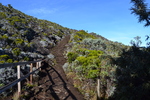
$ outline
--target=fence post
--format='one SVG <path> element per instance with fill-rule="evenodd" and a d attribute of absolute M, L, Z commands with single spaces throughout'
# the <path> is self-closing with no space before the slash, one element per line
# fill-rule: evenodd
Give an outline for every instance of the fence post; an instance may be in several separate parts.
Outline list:
<path fill-rule="evenodd" d="M 31 62 L 30 67 L 30 72 L 34 71 L 33 70 L 33 64 Z M 30 84 L 32 84 L 32 73 L 30 76 Z"/>
<path fill-rule="evenodd" d="M 40 66 L 41 67 L 41 62 L 42 61 L 37 62 L 39 63 L 39 68 Z M 40 68 L 40 70 L 41 72 L 41 68 Z"/>
<path fill-rule="evenodd" d="M 39 63 L 37 61 L 36 63 L 36 69 L 40 68 L 39 67 Z"/>
<path fill-rule="evenodd" d="M 18 65 L 17 68 L 17 76 L 19 80 L 20 78 L 20 65 Z M 21 93 L 21 82 L 18 82 L 18 95 L 22 94 Z"/>
<path fill-rule="evenodd" d="M 98 78 L 97 81 L 97 100 L 100 100 L 101 95 L 100 94 L 100 78 Z"/>

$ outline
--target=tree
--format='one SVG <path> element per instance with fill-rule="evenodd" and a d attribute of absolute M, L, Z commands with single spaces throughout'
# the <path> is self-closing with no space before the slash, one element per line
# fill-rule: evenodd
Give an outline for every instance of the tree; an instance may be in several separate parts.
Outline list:
<path fill-rule="evenodd" d="M 132 12 L 132 14 L 136 14 L 134 15 L 138 16 L 139 23 L 140 22 L 145 22 L 145 26 L 150 26 L 150 9 L 147 9 L 150 7 L 148 7 L 146 2 L 145 4 L 145 0 L 131 0 L 131 3 L 133 3 L 133 7 L 131 8 Z"/>
<path fill-rule="evenodd" d="M 149 8 L 147 4 L 146 2 L 145 4 L 145 0 L 131 0 L 131 3 L 133 3 L 133 7 L 131 8 L 132 12 L 132 14 L 136 14 L 134 15 L 138 16 L 139 23 L 140 22 L 145 22 L 145 26 L 144 24 L 145 28 L 146 26 L 150 26 L 150 9 L 147 8 Z M 148 35 L 146 35 L 146 41 L 148 41 L 147 43 L 148 47 L 150 47 L 150 42 L 148 40 L 149 40 L 150 36 Z"/>
<path fill-rule="evenodd" d="M 133 40 L 132 39 L 130 43 L 132 44 L 132 46 L 140 47 L 140 46 L 142 43 L 140 39 L 142 37 L 136 36 L 138 37 L 134 37 L 135 41 Z"/>
<path fill-rule="evenodd" d="M 149 74 L 150 69 L 149 64 L 150 66 L 150 52 L 145 49 L 140 49 L 137 47 L 133 46 L 133 47 L 128 50 L 129 51 L 124 51 L 120 56 L 120 57 L 116 59 L 116 65 L 118 66 L 116 70 L 116 88 L 113 96 L 111 100 L 150 100 L 150 77 L 150 72 Z"/>

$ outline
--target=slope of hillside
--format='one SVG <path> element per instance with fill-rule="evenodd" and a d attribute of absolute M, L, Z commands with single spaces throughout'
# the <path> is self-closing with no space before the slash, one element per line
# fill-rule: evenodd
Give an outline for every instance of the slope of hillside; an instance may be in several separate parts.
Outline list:
<path fill-rule="evenodd" d="M 129 49 L 129 47 L 124 45 L 120 43 L 110 41 L 100 36 L 98 36 L 94 34 L 90 34 L 84 31 L 85 30 L 80 30 L 71 35 L 70 44 L 71 48 L 68 48 L 66 56 L 67 56 L 68 62 L 69 63 L 65 64 L 69 66 L 65 68 L 67 76 L 71 79 L 73 77 L 74 86 L 77 87 L 87 100 L 95 100 L 97 95 L 97 91 L 95 91 L 97 87 L 96 88 L 97 83 L 97 79 L 99 79 L 101 80 L 99 90 L 101 99 L 107 98 L 111 96 L 113 93 L 115 89 L 115 83 L 116 81 L 115 76 L 115 72 L 117 67 L 115 63 L 115 59 L 116 59 L 125 51 Z"/>
<path fill-rule="evenodd" d="M 36 59 L 45 57 L 42 55 L 47 55 L 49 54 L 48 50 L 56 45 L 57 41 L 61 40 L 62 37 L 75 31 L 67 28 L 65 28 L 55 23 L 48 21 L 44 20 L 40 20 L 31 16 L 26 15 L 23 13 L 15 9 L 10 5 L 7 7 L 0 4 L 0 16 L 1 14 L 0 21 L 0 54 L 8 54 L 8 56 L 6 57 L 1 57 L 0 62 L 3 63 L 4 61 L 11 62 L 25 60 L 32 60 L 33 58 Z M 26 57 L 27 55 L 28 57 L 28 58 Z"/>
<path fill-rule="evenodd" d="M 8 63 L 24 61 L 33 61 L 33 60 L 49 58 L 50 59 L 54 57 L 50 52 L 53 47 L 63 38 L 67 35 L 69 35 L 76 31 L 76 30 L 69 29 L 55 23 L 45 20 L 41 20 L 25 14 L 15 9 L 10 5 L 7 6 L 3 6 L 0 2 L 0 63 Z M 15 79 L 17 78 L 16 72 L 17 73 L 15 68 L 2 68 L 4 69 L 0 69 L 0 86 L 2 86 L 9 83 Z M 27 65 L 28 66 L 21 67 L 21 75 L 23 75 L 29 72 L 29 66 Z M 8 90 L 7 93 L 4 93 L 0 95 L 6 96 L 10 94 Z M 6 70 L 8 70 L 7 74 Z"/>
<path fill-rule="evenodd" d="M 76 100 L 80 100 L 84 99 L 89 100 L 93 100 L 97 99 L 99 94 L 101 99 L 124 100 L 130 99 L 141 100 L 142 98 L 146 98 L 146 100 L 149 100 L 150 96 L 149 95 L 150 86 L 149 84 L 150 80 L 149 79 L 150 75 L 149 58 L 150 57 L 149 48 L 143 48 L 141 49 L 135 46 L 131 47 L 124 45 L 120 43 L 111 41 L 95 33 L 89 33 L 83 30 L 75 30 L 63 27 L 55 23 L 45 20 L 41 20 L 25 14 L 15 9 L 10 5 L 4 6 L 0 3 L 0 63 L 8 63 L 41 59 L 48 59 L 44 64 L 48 67 L 44 67 L 41 71 L 37 72 L 35 76 L 37 79 L 38 85 L 33 86 L 29 93 L 27 92 L 23 93 L 24 98 L 28 100 L 39 100 L 43 99 L 47 100 L 51 99 L 57 100 L 61 99 Z M 16 69 L 14 68 L 9 69 L 0 69 L 0 87 L 10 82 L 16 78 Z M 11 91 L 3 92 L 0 96 L 8 97 L 11 93 L 15 92 L 15 88 L 12 88 Z M 29 71 L 28 65 L 22 67 L 22 71 L 21 74 L 23 75 Z M 31 86 L 26 84 L 25 87 L 29 87 Z M 136 91 L 138 88 L 140 91 Z M 130 91 L 131 93 L 127 92 Z"/>
<path fill-rule="evenodd" d="M 43 63 L 42 71 L 41 71 L 39 75 L 40 75 L 40 79 L 38 81 L 38 86 L 34 86 L 32 89 L 28 89 L 28 91 L 26 91 L 26 90 L 22 92 L 21 97 L 20 99 L 31 100 L 84 100 L 83 97 L 76 88 L 74 88 L 73 84 L 68 80 L 67 79 L 65 74 L 62 68 L 63 64 L 67 61 L 66 60 L 64 57 L 63 52 L 64 52 L 66 48 L 65 46 L 68 42 L 69 40 L 69 36 L 67 36 L 61 40 L 51 51 L 54 56 L 56 61 L 54 65 L 52 65 L 52 60 L 48 59 L 44 62 Z"/>
<path fill-rule="evenodd" d="M 88 59 L 93 59 L 93 58 L 90 57 L 95 56 L 94 59 L 97 59 L 98 55 L 102 54 L 102 52 L 106 54 L 108 54 L 112 56 L 117 56 L 119 51 L 121 52 L 120 46 L 124 48 L 124 45 L 117 43 L 113 43 L 110 41 L 101 36 L 97 35 L 94 33 L 90 33 L 90 34 L 82 30 L 79 31 L 66 28 L 59 25 L 55 23 L 45 20 L 41 20 L 25 14 L 15 9 L 10 5 L 4 7 L 1 3 L 0 6 L 0 58 L 0 63 L 10 63 L 14 62 L 25 61 L 41 59 L 48 58 L 46 59 L 51 59 L 56 58 L 57 62 L 55 66 L 57 71 L 57 67 L 60 68 L 58 72 L 63 73 L 62 76 L 65 77 L 65 75 L 61 66 L 67 61 L 63 59 L 62 55 L 63 51 L 61 51 L 61 45 L 57 46 L 56 46 L 58 42 L 62 40 L 65 36 L 71 35 L 70 43 L 68 48 L 65 52 L 65 53 L 69 50 L 70 53 L 75 51 L 76 53 L 80 54 L 80 56 L 84 54 L 81 53 L 85 51 L 87 52 L 91 52 L 91 55 Z M 5 72 L 6 69 L 1 69 L 0 77 L 0 82 L 1 86 L 2 86 L 8 83 L 14 79 L 16 79 L 16 71 L 14 68 L 10 69 L 8 73 Z M 74 86 L 79 88 L 78 89 L 86 96 L 84 97 L 88 99 L 95 94 L 95 91 L 93 85 L 95 85 L 95 81 L 91 80 L 90 79 L 89 85 L 83 87 L 88 88 L 92 87 L 91 91 L 85 89 L 80 86 L 81 85 L 74 84 Z M 88 72 L 88 77 L 91 78 L 97 77 L 98 71 L 99 70 L 92 70 L 88 69 L 88 70 L 84 69 L 85 72 L 80 71 L 82 70 L 77 70 L 73 68 L 71 69 L 73 70 L 79 74 L 84 76 L 85 74 L 83 73 Z M 73 64 L 76 64 L 77 68 L 79 68 L 78 63 L 74 62 L 77 58 L 82 60 L 81 57 L 78 57 L 79 55 L 76 55 L 77 57 L 73 58 L 74 60 L 70 62 L 69 60 L 70 65 L 65 67 L 66 69 Z M 24 66 L 26 67 L 22 67 L 22 74 L 25 73 L 29 72 L 29 70 L 28 66 Z M 75 76 L 67 73 L 67 77 L 73 81 L 74 81 Z M 9 91 L 8 93 L 5 93 L 1 94 L 5 96 L 9 95 Z M 86 48 L 84 49 L 80 51 L 80 48 Z M 91 93 L 90 94 L 85 92 L 89 91 Z M 10 73 L 14 73 L 11 77 Z M 85 81 L 81 82 L 83 85 Z M 97 50 L 101 52 L 93 51 Z M 78 77 L 76 79 L 79 81 Z M 113 49 L 115 53 L 112 51 Z M 95 53 L 95 55 L 92 54 L 93 53 Z M 80 66 L 83 64 L 79 64 Z M 54 52 L 57 51 L 58 49 L 58 52 Z M 70 58 L 69 55 L 68 58 Z M 97 65 L 99 65 L 98 62 Z M 95 69 L 95 67 L 92 68 Z M 90 72 L 87 71 L 90 70 Z M 77 51 L 79 50 L 80 52 Z M 68 76 L 71 75 L 73 76 Z"/>

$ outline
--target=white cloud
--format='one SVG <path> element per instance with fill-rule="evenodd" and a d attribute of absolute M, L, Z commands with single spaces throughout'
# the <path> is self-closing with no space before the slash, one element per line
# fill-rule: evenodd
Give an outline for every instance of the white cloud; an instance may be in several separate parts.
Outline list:
<path fill-rule="evenodd" d="M 57 11 L 57 9 L 53 9 L 41 8 L 38 8 L 30 10 L 27 12 L 34 14 L 49 14 L 53 13 Z"/>

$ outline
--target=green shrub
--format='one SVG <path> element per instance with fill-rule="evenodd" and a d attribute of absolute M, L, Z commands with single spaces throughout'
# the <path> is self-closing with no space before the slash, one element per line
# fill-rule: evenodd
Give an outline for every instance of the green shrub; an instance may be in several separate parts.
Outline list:
<path fill-rule="evenodd" d="M 97 39 L 95 38 L 98 38 L 93 35 L 88 33 L 83 30 L 79 30 L 81 31 L 76 32 L 73 37 L 73 41 L 76 42 L 81 42 L 83 39 L 88 38 Z"/>
<path fill-rule="evenodd" d="M 93 79 L 98 77 L 99 73 L 99 70 L 89 70 L 88 73 L 87 78 L 93 78 Z"/>
<path fill-rule="evenodd" d="M 31 47 L 33 43 L 33 42 L 28 43 L 27 41 L 26 44 L 27 42 L 27 47 Z"/>
<path fill-rule="evenodd" d="M 48 34 L 43 32 L 42 34 L 45 36 L 48 36 Z"/>
<path fill-rule="evenodd" d="M 9 59 L 5 62 L 9 63 L 13 63 L 13 60 L 11 59 Z"/>
<path fill-rule="evenodd" d="M 0 87 L 2 87 L 6 84 L 1 83 L 0 82 Z"/>
<path fill-rule="evenodd" d="M 7 18 L 7 21 L 8 19 L 12 26 L 13 24 L 14 26 L 15 22 L 21 22 L 25 24 L 25 19 L 21 18 L 18 16 L 12 16 L 11 18 Z"/>
<path fill-rule="evenodd" d="M 18 34 L 16 33 L 11 36 L 13 37 L 18 37 Z"/>
<path fill-rule="evenodd" d="M 26 61 L 29 61 L 29 57 L 24 57 L 25 62 Z"/>
<path fill-rule="evenodd" d="M 91 50 L 83 48 L 79 49 L 77 49 L 76 52 L 82 55 L 89 56 L 99 56 L 104 53 L 102 52 L 104 51 L 96 50 Z"/>
<path fill-rule="evenodd" d="M 5 54 L 6 55 L 0 55 L 0 59 L 5 60 L 9 58 L 9 56 Z"/>
<path fill-rule="evenodd" d="M 0 12 L 0 19 L 2 19 L 6 18 L 6 14 L 4 12 Z"/>
<path fill-rule="evenodd" d="M 9 60 L 9 55 L 5 55 L 7 54 L 3 55 L 0 55 L 0 63 L 4 63 L 7 62 L 8 58 Z"/>
<path fill-rule="evenodd" d="M 68 60 L 69 64 L 70 63 L 75 60 L 78 56 L 78 54 L 76 53 L 70 52 L 67 54 Z"/>
<path fill-rule="evenodd" d="M 12 51 L 12 52 L 15 56 L 19 56 L 21 52 L 20 48 L 14 48 Z"/>
<path fill-rule="evenodd" d="M 5 34 L 0 38 L 4 39 L 8 39 L 8 36 Z"/>
<path fill-rule="evenodd" d="M 6 63 L 5 62 L 3 59 L 1 62 L 0 60 L 0 64 Z"/>
<path fill-rule="evenodd" d="M 137 47 L 134 46 L 127 51 L 122 53 L 118 59 L 116 59 L 116 63 L 118 66 L 116 70 L 116 87 L 115 92 L 113 96 L 113 100 L 146 100 L 150 100 L 150 65 L 150 52 L 147 52 L 147 48 L 145 49 L 141 49 Z"/>
<path fill-rule="evenodd" d="M 79 43 L 81 44 L 79 45 L 82 45 L 82 47 L 92 50 L 100 50 L 105 52 L 106 54 L 114 56 L 118 56 L 121 52 L 122 54 L 123 49 L 127 49 L 129 47 L 124 45 L 123 45 L 120 43 L 110 41 L 99 38 L 97 39 L 85 38 L 87 39 L 85 39 Z"/>
<path fill-rule="evenodd" d="M 80 74 L 84 74 L 84 77 L 89 78 L 94 78 L 99 76 L 99 70 L 101 61 L 100 60 L 98 57 L 99 56 L 91 56 L 87 57 L 82 56 L 78 57 L 77 57 L 76 61 L 78 66 L 81 68 L 77 68 L 81 70 L 78 70 Z M 97 73 L 94 73 L 95 72 Z"/>
<path fill-rule="evenodd" d="M 79 56 L 79 58 L 78 56 L 76 60 L 78 61 L 78 64 L 83 65 L 88 65 L 87 62 L 87 58 L 83 56 Z"/>
<path fill-rule="evenodd" d="M 23 44 L 24 40 L 23 39 L 19 39 L 19 38 L 15 40 L 15 44 L 18 45 L 19 45 Z"/>
<path fill-rule="evenodd" d="M 69 63 L 75 63 L 76 68 L 75 66 L 74 69 L 79 73 L 77 74 L 82 75 L 86 78 L 93 78 L 98 77 L 99 74 L 97 73 L 101 72 L 99 70 L 101 61 L 99 57 L 99 56 L 103 54 L 103 52 L 98 50 L 90 50 L 83 48 L 81 48 L 79 49 L 74 52 L 69 52 L 67 55 Z"/>

